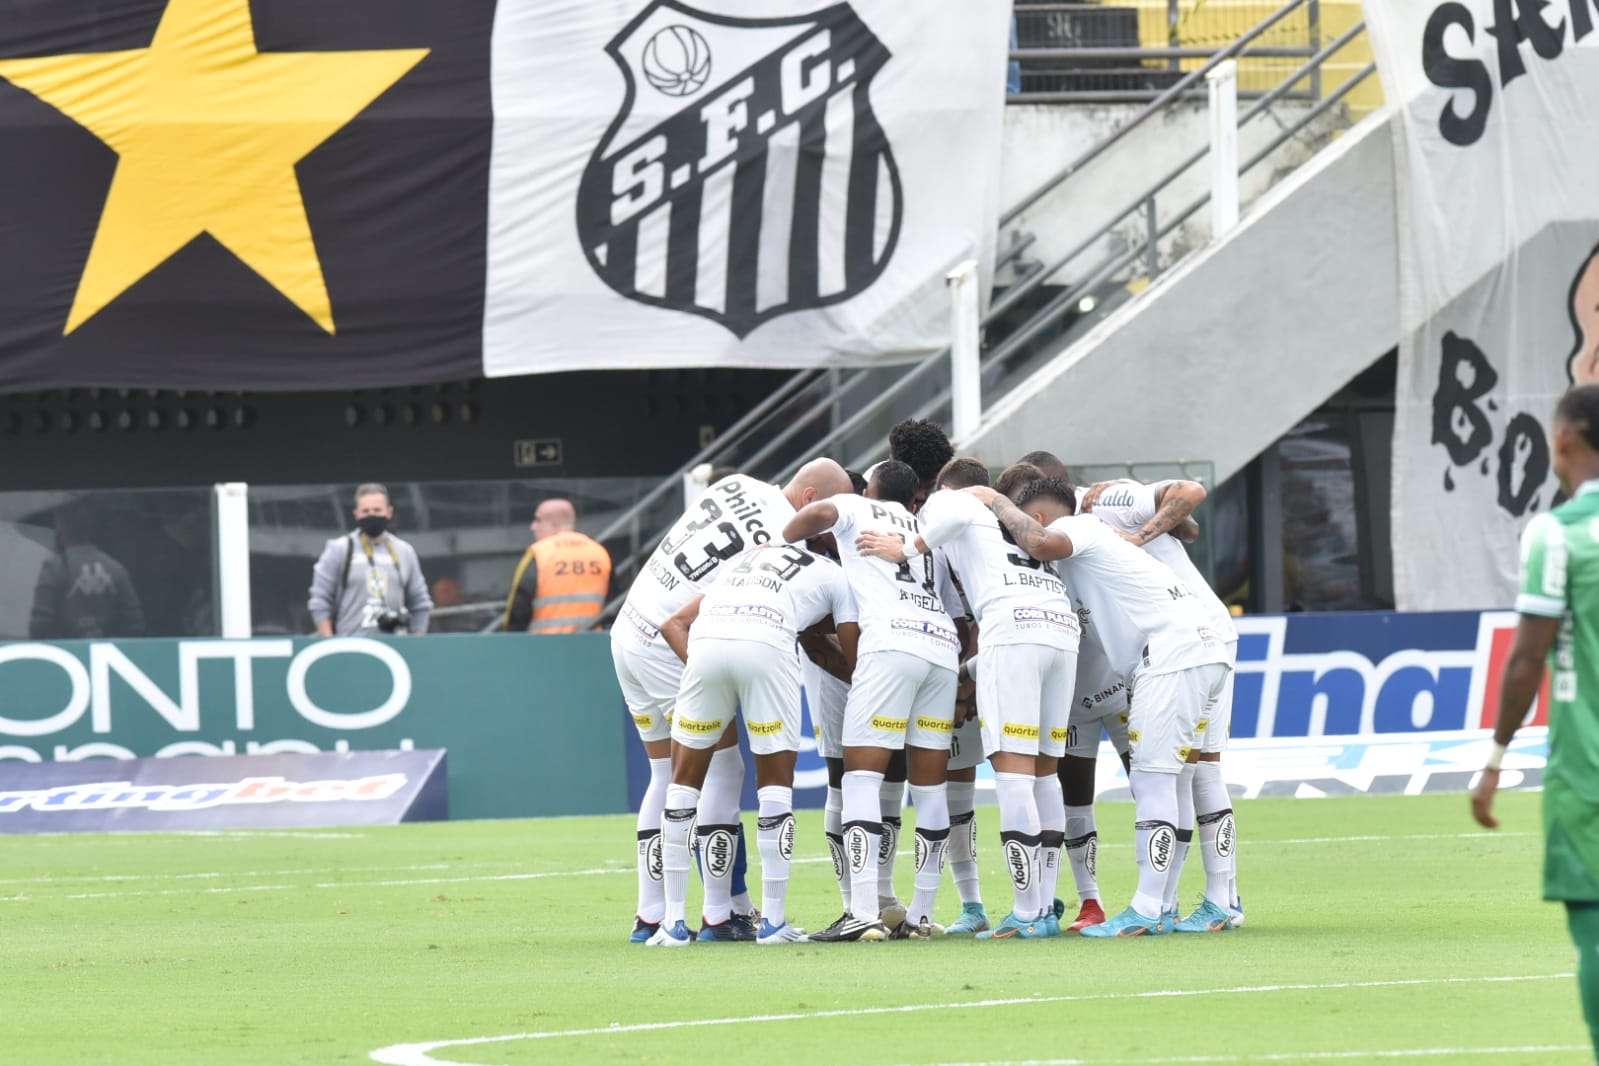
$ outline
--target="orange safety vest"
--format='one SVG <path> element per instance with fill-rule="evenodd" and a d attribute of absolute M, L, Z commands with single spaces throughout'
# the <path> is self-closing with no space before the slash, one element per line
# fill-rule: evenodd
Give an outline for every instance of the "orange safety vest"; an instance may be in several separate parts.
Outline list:
<path fill-rule="evenodd" d="M 513 590 L 519 586 L 529 558 L 536 563 L 537 583 L 529 632 L 543 634 L 579 632 L 594 625 L 603 613 L 612 567 L 610 556 L 602 545 L 580 532 L 568 530 L 538 540 L 528 550 L 513 582 Z"/>

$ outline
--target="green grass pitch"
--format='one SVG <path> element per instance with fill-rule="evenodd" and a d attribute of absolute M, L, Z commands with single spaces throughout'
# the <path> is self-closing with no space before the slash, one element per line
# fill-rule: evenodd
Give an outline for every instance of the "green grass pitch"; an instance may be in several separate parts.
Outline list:
<path fill-rule="evenodd" d="M 1420 1061 L 1551 1066 L 1589 1062 L 1561 908 L 1539 901 L 1538 796 L 1508 793 L 1500 799 L 1503 831 L 1477 833 L 1462 795 L 1243 802 L 1239 810 L 1241 881 L 1248 927 L 1208 936 L 986 943 L 954 941 L 764 947 L 746 944 L 651 950 L 625 943 L 634 897 L 631 818 L 445 823 L 329 832 L 6 837 L 0 880 L 0 1062 L 9 1066 L 345 1063 L 811 1063 L 1283 1063 Z M 815 811 L 803 815 L 789 915 L 806 928 L 822 927 L 840 910 Z M 1129 805 L 1102 805 L 1100 873 L 1110 907 L 1124 906 L 1134 882 Z M 984 890 L 994 917 L 1008 909 L 992 808 L 981 808 Z M 1185 876 L 1185 907 L 1202 885 L 1197 855 Z M 947 878 L 940 902 L 947 920 L 959 907 Z M 900 858 L 897 888 L 909 895 L 911 862 Z"/>

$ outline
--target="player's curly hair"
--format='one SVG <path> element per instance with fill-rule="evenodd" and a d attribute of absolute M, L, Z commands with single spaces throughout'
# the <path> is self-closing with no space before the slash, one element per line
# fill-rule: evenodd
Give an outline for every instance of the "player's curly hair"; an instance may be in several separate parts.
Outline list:
<path fill-rule="evenodd" d="M 914 471 L 908 464 L 894 460 L 888 460 L 875 465 L 870 482 L 876 486 L 876 498 L 896 502 L 907 508 L 911 507 L 920 485 Z"/>
<path fill-rule="evenodd" d="M 922 485 L 932 483 L 941 470 L 954 456 L 954 450 L 942 427 L 928 420 L 913 420 L 907 419 L 893 426 L 889 434 L 889 450 L 891 458 L 909 465 Z"/>
<path fill-rule="evenodd" d="M 846 469 L 846 473 L 851 481 L 853 493 L 857 495 L 863 494 L 867 485 L 867 481 L 863 474 L 857 471 L 850 469 Z"/>

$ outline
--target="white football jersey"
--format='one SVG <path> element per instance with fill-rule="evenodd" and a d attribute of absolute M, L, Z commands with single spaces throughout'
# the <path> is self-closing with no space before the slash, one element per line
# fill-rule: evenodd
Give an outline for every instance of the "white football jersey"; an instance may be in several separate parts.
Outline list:
<path fill-rule="evenodd" d="M 1072 555 L 1055 563 L 1058 573 L 1084 607 L 1112 666 L 1128 677 L 1135 673 L 1162 674 L 1204 664 L 1229 662 L 1231 655 L 1222 636 L 1213 628 L 1198 598 L 1165 566 L 1117 535 L 1105 523 L 1086 514 L 1062 517 L 1048 527 L 1066 535 L 1074 545 Z"/>
<path fill-rule="evenodd" d="M 663 538 L 632 585 L 624 603 L 658 626 L 711 583 L 721 565 L 752 548 L 781 539 L 781 532 L 795 511 L 779 488 L 745 475 L 733 475 L 708 487 Z"/>
<path fill-rule="evenodd" d="M 1040 644 L 1065 650 L 1076 650 L 1079 639 L 1078 617 L 1059 578 L 1047 565 L 1037 562 L 1006 538 L 995 515 L 975 497 L 963 491 L 940 490 L 929 497 L 918 516 L 924 542 L 944 552 L 977 618 L 983 645 Z"/>
<path fill-rule="evenodd" d="M 762 642 L 782 650 L 795 650 L 798 633 L 831 615 L 838 624 L 858 621 L 854 599 L 842 567 L 797 545 L 775 544 L 748 551 L 733 563 L 720 568 L 719 576 L 705 591 L 698 616 L 690 631 L 690 648 L 699 639 L 726 639 Z"/>
<path fill-rule="evenodd" d="M 1170 568 L 1188 587 L 1203 604 L 1214 628 L 1228 641 L 1236 641 L 1238 637 L 1230 611 L 1215 593 L 1194 564 L 1183 544 L 1169 534 L 1165 534 L 1144 545 L 1144 550 Z M 1100 495 L 1091 513 L 1113 527 L 1132 533 L 1153 518 L 1158 509 L 1154 486 L 1130 480 L 1120 482 Z M 1079 505 L 1087 489 L 1078 489 Z"/>
<path fill-rule="evenodd" d="M 885 560 L 861 555 L 854 546 L 859 534 L 867 530 L 913 539 L 920 531 L 916 518 L 899 504 L 851 495 L 832 496 L 840 517 L 831 530 L 835 535 L 846 577 L 855 596 L 861 629 L 860 654 L 886 650 L 907 652 L 952 670 L 958 668 L 959 640 L 951 615 L 961 610 L 959 596 L 949 578 L 949 565 L 940 552 L 931 552 L 897 566 Z"/>
<path fill-rule="evenodd" d="M 1112 666 L 1101 642 L 1091 613 L 1075 596 L 1073 600 L 1081 622 L 1081 636 L 1078 653 L 1073 704 L 1090 711 L 1110 701 L 1123 706 L 1127 703 L 1126 680 L 1122 672 Z"/>

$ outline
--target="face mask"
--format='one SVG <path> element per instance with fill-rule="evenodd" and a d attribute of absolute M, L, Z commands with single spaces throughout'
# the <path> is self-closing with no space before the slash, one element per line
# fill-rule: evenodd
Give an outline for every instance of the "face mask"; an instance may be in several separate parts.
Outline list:
<path fill-rule="evenodd" d="M 389 519 L 380 515 L 368 515 L 357 518 L 357 524 L 362 533 L 373 540 L 379 537 L 387 530 Z"/>

